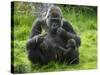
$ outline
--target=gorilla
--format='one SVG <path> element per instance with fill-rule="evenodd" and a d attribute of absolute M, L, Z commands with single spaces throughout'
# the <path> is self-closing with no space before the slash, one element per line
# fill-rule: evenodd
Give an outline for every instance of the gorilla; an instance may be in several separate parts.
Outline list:
<path fill-rule="evenodd" d="M 52 61 L 58 61 L 62 63 L 64 62 L 68 64 L 78 64 L 79 62 L 79 53 L 78 49 L 81 44 L 81 42 L 80 38 L 76 33 L 73 28 L 71 24 L 64 20 L 62 14 L 61 9 L 57 6 L 51 6 L 48 10 L 47 14 L 45 18 L 37 18 L 33 25 L 32 31 L 30 36 L 27 42 L 26 46 L 28 54 L 28 57 L 30 61 L 34 64 L 47 64 Z M 46 33 L 43 32 L 44 29 Z"/>

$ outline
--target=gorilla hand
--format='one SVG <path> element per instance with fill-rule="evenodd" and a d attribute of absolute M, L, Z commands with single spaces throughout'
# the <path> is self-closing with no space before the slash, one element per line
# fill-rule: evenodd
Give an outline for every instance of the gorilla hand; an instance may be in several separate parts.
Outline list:
<path fill-rule="evenodd" d="M 57 30 L 57 35 L 60 36 L 61 36 L 67 32 L 61 27 L 60 26 Z"/>
<path fill-rule="evenodd" d="M 37 43 L 41 43 L 43 41 L 44 37 L 41 35 L 36 35 L 34 38 L 36 42 Z"/>

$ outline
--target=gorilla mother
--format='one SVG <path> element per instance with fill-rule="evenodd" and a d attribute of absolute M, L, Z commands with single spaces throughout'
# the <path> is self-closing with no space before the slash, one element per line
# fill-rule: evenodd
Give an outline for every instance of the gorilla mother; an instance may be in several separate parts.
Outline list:
<path fill-rule="evenodd" d="M 29 60 L 34 64 L 38 64 L 36 63 L 43 64 L 47 64 L 52 61 L 58 61 L 64 63 L 62 62 L 66 62 L 68 64 L 78 64 L 79 62 L 79 53 L 78 49 L 81 43 L 80 37 L 77 35 L 72 26 L 72 25 L 63 19 L 61 9 L 59 7 L 55 6 L 51 6 L 49 9 L 45 18 L 37 18 L 33 25 L 33 26 L 30 37 L 29 38 L 27 42 L 26 49 L 27 47 L 28 56 Z M 43 30 L 48 34 L 43 34 Z"/>

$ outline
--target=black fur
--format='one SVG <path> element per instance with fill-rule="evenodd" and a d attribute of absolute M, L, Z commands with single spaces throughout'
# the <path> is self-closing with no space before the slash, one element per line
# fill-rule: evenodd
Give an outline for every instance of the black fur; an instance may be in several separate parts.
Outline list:
<path fill-rule="evenodd" d="M 58 26 L 57 28 L 58 23 L 57 25 L 54 25 L 55 26 L 57 27 L 55 30 L 56 31 L 52 32 L 54 27 L 50 27 L 53 26 L 53 23 L 52 21 L 48 22 L 47 22 L 43 19 L 38 18 L 34 23 L 31 34 L 26 46 L 27 46 L 28 56 L 29 60 L 33 63 L 38 64 L 36 63 L 43 64 L 47 64 L 51 61 L 54 61 L 65 62 L 69 64 L 78 64 L 79 62 L 79 54 L 78 47 L 80 46 L 81 42 L 80 38 L 77 35 L 72 26 L 68 22 L 63 20 L 58 20 L 64 22 L 62 23 L 63 25 Z M 44 29 L 44 30 L 48 28 L 47 33 L 46 35 L 41 35 L 42 29 L 43 27 Z M 60 12 L 56 11 L 58 12 L 56 12 L 58 16 L 56 16 L 58 19 L 61 16 L 62 16 Z M 53 14 L 53 17 L 51 18 L 55 18 Z M 55 22 L 57 21 L 52 20 Z M 49 13 L 51 14 L 50 11 Z M 58 15 L 59 13 L 60 15 Z"/>

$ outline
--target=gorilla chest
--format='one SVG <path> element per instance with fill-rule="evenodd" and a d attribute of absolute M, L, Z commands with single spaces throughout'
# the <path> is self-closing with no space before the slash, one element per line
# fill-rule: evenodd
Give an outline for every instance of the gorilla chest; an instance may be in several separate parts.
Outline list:
<path fill-rule="evenodd" d="M 49 46 L 48 47 L 52 48 L 56 48 L 60 46 L 63 47 L 65 47 L 66 43 L 67 42 L 62 41 L 64 40 L 58 36 L 53 36 L 47 35 L 44 40 L 45 44 Z"/>

